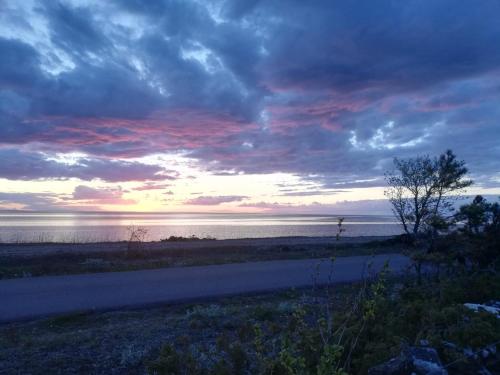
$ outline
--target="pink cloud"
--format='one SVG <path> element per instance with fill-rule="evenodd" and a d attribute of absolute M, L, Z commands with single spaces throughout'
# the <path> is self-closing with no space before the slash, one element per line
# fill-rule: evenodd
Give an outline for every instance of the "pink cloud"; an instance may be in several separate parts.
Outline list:
<path fill-rule="evenodd" d="M 135 204 L 136 201 L 129 199 L 123 199 L 123 192 L 121 188 L 116 189 L 104 188 L 96 188 L 80 185 L 75 188 L 72 196 L 73 200 L 81 201 L 85 201 L 85 203 L 93 204 L 116 205 L 126 205 Z"/>
<path fill-rule="evenodd" d="M 26 120 L 37 129 L 41 129 L 39 134 L 35 134 L 33 139 L 19 139 L 17 143 L 22 143 L 34 141 L 42 142 L 47 150 L 51 150 L 56 146 L 60 151 L 67 152 L 78 150 L 95 155 L 101 155 L 125 158 L 137 157 L 150 154 L 155 152 L 176 151 L 183 149 L 193 150 L 202 147 L 213 147 L 219 145 L 221 140 L 236 136 L 242 132 L 252 129 L 258 129 L 258 125 L 225 113 L 179 108 L 168 112 L 158 111 L 147 117 L 132 120 L 121 118 L 99 118 L 87 117 L 69 118 L 58 116 L 42 116 Z M 50 132 L 43 129 L 42 124 L 50 124 Z"/>

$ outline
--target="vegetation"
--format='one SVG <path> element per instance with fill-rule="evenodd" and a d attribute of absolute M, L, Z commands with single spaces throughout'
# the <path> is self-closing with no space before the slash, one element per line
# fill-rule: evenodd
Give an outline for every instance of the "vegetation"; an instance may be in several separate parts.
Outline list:
<path fill-rule="evenodd" d="M 180 266 L 188 266 L 287 259 L 324 258 L 335 256 L 367 255 L 400 252 L 402 248 L 402 243 L 392 241 L 371 241 L 363 243 L 338 243 L 333 246 L 322 241 L 305 245 L 296 244 L 282 245 L 226 245 L 221 241 L 213 241 L 201 247 L 191 246 L 187 243 L 174 241 L 170 243 L 117 243 L 113 245 L 116 249 L 86 251 L 78 251 L 78 246 L 88 245 L 58 245 L 61 249 L 66 246 L 68 250 L 56 254 L 44 255 L 14 256 L 15 255 L 0 256 L 0 279 L 34 276 L 123 271 Z"/>
<path fill-rule="evenodd" d="M 143 251 L 143 245 L 144 241 L 148 234 L 148 230 L 146 228 L 140 227 L 131 226 L 127 228 L 128 234 L 127 248 L 126 255 L 128 258 L 140 256 Z"/>
<path fill-rule="evenodd" d="M 0 325 L 0 373 L 87 373 L 100 374 L 121 373 L 154 374 L 316 374 L 333 368 L 336 373 L 366 374 L 369 368 L 398 354 L 402 346 L 418 344 L 423 339 L 437 348 L 443 364 L 452 364 L 447 368 L 450 374 L 464 374 L 475 359 L 463 354 L 465 347 L 472 353 L 482 350 L 500 339 L 500 320 L 485 312 L 476 313 L 463 307 L 463 302 L 481 302 L 500 298 L 500 278 L 490 273 L 476 273 L 436 280 L 432 277 L 424 278 L 423 285 L 417 285 L 412 277 L 402 279 L 386 273 L 373 282 L 339 285 L 334 288 L 319 287 L 251 296 L 233 297 L 192 305 L 170 306 L 144 310 L 86 314 L 81 313 L 31 322 Z M 492 374 L 499 370 L 491 365 L 489 369 Z"/>
<path fill-rule="evenodd" d="M 280 328 L 273 331 L 260 324 L 255 326 L 252 345 L 232 339 L 232 347 L 220 349 L 213 354 L 221 360 L 212 366 L 198 362 L 184 350 L 178 351 L 173 345 L 166 346 L 155 361 L 150 364 L 149 371 L 154 374 L 186 373 L 199 374 L 253 373 L 264 374 L 365 374 L 372 366 L 396 356 L 406 345 L 432 345 L 437 351 L 449 374 L 500 372 L 498 349 L 500 342 L 500 318 L 490 311 L 476 311 L 466 306 L 471 303 L 482 304 L 491 300 L 498 306 L 500 298 L 500 211 L 498 203 L 490 203 L 480 196 L 454 214 L 448 193 L 460 191 L 472 183 L 464 178 L 467 170 L 450 150 L 438 158 L 421 157 L 415 159 L 395 161 L 399 175 L 389 173 L 388 181 L 391 186 L 388 193 L 396 215 L 414 244 L 418 240 L 425 245 L 410 250 L 418 276 L 397 277 L 392 283 L 387 281 L 387 271 L 383 271 L 373 280 L 365 281 L 344 310 L 335 310 L 329 286 L 325 288 L 325 297 L 298 306 Z M 233 348 L 238 348 L 238 368 L 230 353 Z M 189 363 L 190 368 L 182 367 L 181 363 Z M 339 237 L 343 223 L 339 221 Z M 179 366 L 172 372 L 172 364 Z"/>
<path fill-rule="evenodd" d="M 194 235 L 192 235 L 188 237 L 178 236 L 169 236 L 168 238 L 162 239 L 161 238 L 160 242 L 177 242 L 196 241 L 201 241 L 199 240 L 208 241 L 212 241 L 217 239 L 213 237 L 206 237 L 200 238 Z"/>
<path fill-rule="evenodd" d="M 447 151 L 435 159 L 428 156 L 422 156 L 405 160 L 394 158 L 395 170 L 386 174 L 386 180 L 389 186 L 385 193 L 391 203 L 395 217 L 399 220 L 406 234 L 414 239 L 422 232 L 443 224 L 452 208 L 450 193 L 458 193 L 472 184 L 471 180 L 465 178 L 468 171 L 463 161 L 458 161 L 452 151 Z"/>
<path fill-rule="evenodd" d="M 228 298 L 218 302 L 140 312 L 97 314 L 76 314 L 31 324 L 0 326 L 0 371 L 8 369 L 5 363 L 17 363 L 17 369 L 29 369 L 29 373 L 46 373 L 67 366 L 67 372 L 119 373 L 219 375 L 227 374 L 302 375 L 322 375 L 367 374 L 372 367 L 396 357 L 404 348 L 425 345 L 436 349 L 444 369 L 450 374 L 475 374 L 500 373 L 500 318 L 490 310 L 469 308 L 470 304 L 500 304 L 500 205 L 478 196 L 469 204 L 462 205 L 456 213 L 452 211 L 448 193 L 459 191 L 471 183 L 463 178 L 466 172 L 463 162 L 457 162 L 450 150 L 437 159 L 419 158 L 399 162 L 401 175 L 393 180 L 395 213 L 406 225 L 407 234 L 415 241 L 406 249 L 414 261 L 414 272 L 391 276 L 386 265 L 379 273 L 371 272 L 361 283 L 339 286 L 315 284 L 312 288 L 255 296 Z M 320 257 L 352 253 L 353 249 L 340 244 L 315 249 L 314 255 Z M 305 255 L 303 249 L 277 247 L 264 253 L 288 258 Z M 78 342 L 78 356 L 62 364 L 60 359 L 69 342 Z M 105 342 L 113 356 L 97 364 L 92 354 L 103 353 Z M 380 244 L 380 250 L 402 245 L 397 241 Z M 373 243 L 357 247 L 360 252 L 375 248 Z M 248 260 L 256 251 L 238 254 Z M 342 235 L 342 220 L 338 224 L 337 239 Z M 211 259 L 217 258 L 215 249 L 209 253 Z M 83 361 L 81 353 L 89 353 Z M 333 265 L 336 258 L 327 260 Z"/>
<path fill-rule="evenodd" d="M 478 195 L 474 199 L 472 203 L 461 207 L 455 218 L 458 222 L 463 222 L 464 225 L 459 232 L 466 241 L 462 241 L 463 247 L 456 247 L 465 253 L 465 255 L 460 254 L 461 258 L 470 260 L 472 266 L 478 269 L 488 269 L 493 270 L 498 269 L 499 254 L 500 250 L 500 206 L 498 202 L 492 203 L 487 202 L 482 196 Z"/>
<path fill-rule="evenodd" d="M 500 320 L 488 312 L 475 312 L 464 307 L 465 302 L 479 302 L 500 298 L 500 276 L 488 274 L 471 274 L 443 279 L 439 281 L 430 278 L 418 286 L 413 279 L 390 279 L 384 271 L 375 281 L 358 285 L 341 308 L 325 288 L 308 295 L 287 314 L 255 314 L 251 317 L 258 321 L 249 327 L 247 321 L 240 321 L 236 332 L 225 330 L 217 336 L 218 345 L 207 355 L 211 360 L 204 360 L 205 356 L 199 356 L 197 345 L 190 342 L 180 345 L 166 344 L 155 359 L 149 363 L 147 368 L 151 374 L 290 374 L 366 374 L 370 368 L 395 356 L 407 345 L 418 345 L 423 341 L 437 349 L 442 361 L 450 374 L 470 373 L 478 361 L 477 356 L 464 354 L 480 352 L 490 349 L 490 353 L 496 353 L 500 335 Z M 493 355 L 481 361 L 481 366 L 488 365 L 491 372 L 500 370 L 497 356 Z M 217 319 L 206 318 L 214 315 L 207 312 L 204 317 L 212 322 Z"/>
<path fill-rule="evenodd" d="M 90 373 L 98 375 L 131 373 L 136 374 L 151 374 L 155 363 L 159 366 L 170 357 L 160 348 L 171 344 L 179 356 L 193 357 L 199 367 L 222 367 L 224 359 L 230 367 L 239 362 L 242 357 L 238 346 L 230 347 L 239 343 L 249 361 L 253 359 L 247 350 L 254 345 L 256 324 L 261 327 L 266 343 L 269 335 L 277 335 L 285 325 L 286 321 L 299 305 L 310 303 L 316 293 L 319 299 L 324 291 L 291 290 L 247 296 L 222 298 L 204 303 L 174 305 L 144 309 L 96 313 L 78 313 L 34 321 L 0 325 L 0 373 L 11 374 L 26 373 L 33 374 L 64 373 L 81 374 Z M 332 297 L 339 309 L 346 306 L 354 289 L 354 285 L 338 285 Z M 243 360 L 245 369 L 249 364 Z"/>

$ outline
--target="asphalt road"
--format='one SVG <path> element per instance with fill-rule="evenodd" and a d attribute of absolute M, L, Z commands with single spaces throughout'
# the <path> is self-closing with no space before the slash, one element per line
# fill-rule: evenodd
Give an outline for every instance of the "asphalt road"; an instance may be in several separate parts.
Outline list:
<path fill-rule="evenodd" d="M 124 272 L 60 276 L 52 276 L 5 280 L 0 280 L 0 323 L 79 311 L 99 310 L 110 310 L 209 298 L 221 296 L 274 290 L 293 287 L 303 287 L 313 284 L 313 275 L 318 274 L 317 283 L 326 283 L 332 270 L 331 282 L 338 283 L 361 280 L 367 273 L 367 263 L 372 262 L 372 272 L 379 271 L 385 262 L 389 261 L 390 269 L 394 272 L 403 272 L 409 263 L 408 258 L 398 254 L 386 254 L 374 256 L 359 256 L 336 258 L 332 269 L 330 261 L 310 260 L 286 260 L 161 269 Z"/>

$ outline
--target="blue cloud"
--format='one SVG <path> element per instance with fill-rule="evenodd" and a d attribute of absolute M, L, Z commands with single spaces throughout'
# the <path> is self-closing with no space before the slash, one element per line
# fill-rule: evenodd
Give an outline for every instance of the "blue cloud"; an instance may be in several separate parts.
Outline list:
<path fill-rule="evenodd" d="M 100 178 L 115 181 L 124 176 L 120 168 L 154 180 L 162 171 L 145 169 L 144 175 L 126 158 L 182 150 L 217 173 L 236 172 L 255 173 L 290 172 L 336 189 L 381 184 L 380 175 L 393 157 L 440 152 L 449 147 L 468 162 L 475 178 L 485 186 L 497 186 L 491 176 L 500 172 L 496 161 L 500 156 L 497 140 L 499 135 L 500 65 L 500 3 L 492 0 L 459 3 L 450 0 L 393 2 L 339 1 L 219 1 L 118 1 L 79 3 L 78 7 L 66 1 L 6 7 L 4 35 L 0 35 L 0 149 L 22 167 L 17 171 L 0 161 L 0 178 Z M 35 151 L 42 145 L 45 153 L 80 151 L 89 155 L 89 167 L 82 170 L 42 160 Z M 24 163 L 28 158 L 36 158 L 35 165 L 44 165 L 43 172 Z M 13 153 L 15 145 L 23 145 L 25 152 Z M 118 168 L 103 171 L 111 163 Z"/>

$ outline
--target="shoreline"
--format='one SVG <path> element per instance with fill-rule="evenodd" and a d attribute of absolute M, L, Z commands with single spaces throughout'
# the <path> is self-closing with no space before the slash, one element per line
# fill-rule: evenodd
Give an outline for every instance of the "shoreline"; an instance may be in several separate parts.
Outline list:
<path fill-rule="evenodd" d="M 303 246 L 330 246 L 335 244 L 342 245 L 360 245 L 380 241 L 387 241 L 397 236 L 362 236 L 342 237 L 337 240 L 335 236 L 284 236 L 282 237 L 270 237 L 212 240 L 207 239 L 180 241 L 157 241 L 133 242 L 132 244 L 137 245 L 141 251 L 184 250 L 210 248 L 249 247 Z M 60 242 L 38 243 L 0 243 L 0 257 L 38 257 L 47 255 L 66 254 L 81 254 L 125 252 L 129 249 L 129 241 L 115 241 L 111 242 L 98 242 L 72 243 Z"/>

